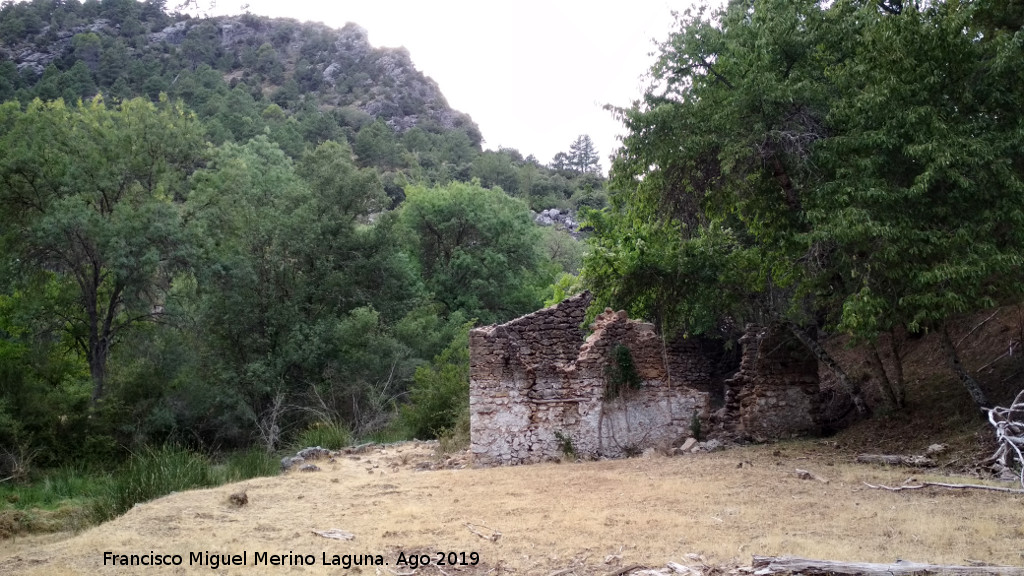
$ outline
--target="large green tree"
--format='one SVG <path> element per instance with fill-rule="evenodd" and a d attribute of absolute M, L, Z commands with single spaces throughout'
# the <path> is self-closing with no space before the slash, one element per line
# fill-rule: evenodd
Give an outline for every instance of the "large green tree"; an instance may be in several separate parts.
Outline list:
<path fill-rule="evenodd" d="M 399 220 L 407 232 L 410 249 L 417 262 L 424 282 L 436 301 L 442 303 L 448 315 L 460 311 L 485 323 L 508 319 L 535 309 L 542 300 L 543 291 L 553 279 L 555 267 L 541 258 L 539 234 L 524 203 L 508 197 L 499 189 L 487 189 L 474 184 L 453 183 L 439 187 L 410 186 L 406 190 L 407 199 L 400 209 Z"/>
<path fill-rule="evenodd" d="M 73 291 L 73 306 L 52 305 L 46 312 L 59 318 L 64 330 L 87 360 L 93 381 L 92 404 L 104 398 L 107 365 L 112 349 L 136 324 L 160 319 L 162 300 L 174 272 L 186 264 L 189 245 L 182 222 L 180 201 L 188 195 L 188 177 L 202 156 L 201 131 L 193 116 L 175 105 L 133 100 L 109 107 L 99 98 L 76 106 L 35 101 L 24 110 L 15 102 L 0 106 L 0 203 L 5 215 L 2 231 L 7 246 L 18 254 L 20 265 L 55 273 Z"/>
<path fill-rule="evenodd" d="M 264 136 L 242 145 L 227 143 L 215 151 L 207 168 L 195 176 L 195 190 L 189 202 L 203 254 L 196 267 L 199 337 L 209 351 L 203 357 L 201 380 L 220 384 L 223 406 L 233 411 L 231 436 L 223 435 L 224 422 L 196 422 L 205 437 L 217 437 L 233 443 L 245 442 L 255 423 L 267 448 L 277 447 L 292 426 L 308 421 L 316 414 L 329 414 L 331 420 L 364 433 L 388 407 L 387 401 L 403 391 L 417 363 L 411 348 L 394 336 L 391 329 L 419 302 L 421 291 L 410 261 L 400 253 L 392 218 L 386 216 L 373 225 L 365 217 L 386 201 L 379 179 L 373 170 L 356 168 L 349 146 L 327 141 L 295 163 Z M 286 414 L 282 405 L 301 409 Z"/>
<path fill-rule="evenodd" d="M 890 328 L 944 331 L 949 318 L 1019 297 L 1021 256 L 1024 246 L 1021 147 L 1022 53 L 1005 13 L 990 1 L 883 4 L 852 0 L 826 3 L 805 1 L 732 2 L 714 16 L 702 11 L 683 15 L 679 31 L 662 44 L 653 83 L 641 104 L 619 112 L 629 132 L 613 166 L 614 207 L 598 220 L 598 245 L 586 269 L 603 300 L 621 305 L 641 303 L 683 329 L 699 331 L 707 327 L 693 311 L 709 310 L 705 291 L 678 291 L 678 284 L 713 272 L 724 294 L 744 295 L 722 302 L 731 318 L 786 323 L 800 340 L 845 377 L 816 341 L 817 330 L 842 330 L 869 341 Z M 976 403 L 987 400 L 974 383 L 963 378 Z M 947 346 L 953 365 L 959 364 L 951 345 Z M 738 261 L 747 273 L 733 274 Z"/>

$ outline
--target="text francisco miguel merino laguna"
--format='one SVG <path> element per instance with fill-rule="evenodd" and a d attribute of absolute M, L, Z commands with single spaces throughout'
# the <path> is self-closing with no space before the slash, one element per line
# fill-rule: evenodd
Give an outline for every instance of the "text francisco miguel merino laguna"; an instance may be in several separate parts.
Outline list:
<path fill-rule="evenodd" d="M 244 551 L 239 554 L 221 554 L 203 551 L 187 553 L 187 566 L 203 566 L 215 569 L 224 566 L 336 566 L 346 569 L 356 566 L 386 566 L 390 564 L 379 554 L 329 554 L 323 551 L 319 559 L 313 554 L 297 554 L 290 551 L 286 554 L 273 554 L 266 552 L 254 552 Z M 432 564 L 440 565 L 475 565 L 479 563 L 480 557 L 477 552 L 437 552 L 433 554 L 407 553 L 400 551 L 394 565 L 415 568 Z M 105 550 L 103 557 L 103 566 L 178 566 L 185 565 L 186 557 L 180 554 L 163 554 L 151 551 L 147 554 L 121 554 Z"/>

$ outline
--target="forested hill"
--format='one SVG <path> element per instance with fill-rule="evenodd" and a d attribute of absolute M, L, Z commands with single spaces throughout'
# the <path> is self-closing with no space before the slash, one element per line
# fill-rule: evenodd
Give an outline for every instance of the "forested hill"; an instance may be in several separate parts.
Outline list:
<path fill-rule="evenodd" d="M 35 0 L 0 4 L 0 348 L 0 478 L 26 478 L 31 468 L 83 462 L 107 465 L 147 446 L 173 443 L 212 452 L 257 446 L 268 452 L 292 445 L 341 445 L 351 437 L 422 438 L 468 428 L 468 327 L 507 320 L 539 308 L 547 298 L 571 285 L 582 258 L 582 246 L 554 224 L 553 214 L 605 203 L 604 181 L 592 142 L 584 135 L 546 165 L 513 149 L 482 150 L 482 134 L 467 114 L 450 109 L 437 84 L 417 71 L 407 50 L 375 48 L 355 23 L 340 29 L 251 15 L 200 19 L 167 12 L 162 1 Z"/>
<path fill-rule="evenodd" d="M 0 53 L 13 67 L 5 65 L 2 98 L 37 96 L 47 99 L 62 97 L 67 101 L 90 97 L 98 91 L 122 99 L 144 94 L 155 98 L 160 91 L 179 96 L 209 115 L 209 95 L 202 89 L 218 91 L 212 73 L 217 71 L 230 89 L 240 86 L 257 100 L 267 99 L 309 123 L 311 103 L 342 128 L 355 127 L 369 115 L 402 132 L 416 126 L 432 131 L 462 130 L 475 148 L 480 146 L 481 134 L 468 115 L 450 109 L 436 83 L 417 70 L 405 48 L 373 48 L 364 29 L 351 22 L 339 31 L 319 24 L 251 15 L 198 19 L 164 12 L 157 3 L 126 2 L 59 3 L 41 2 L 8 5 L 3 8 Z M 332 128 L 303 125 L 304 137 L 332 137 Z M 245 126 L 224 126 L 236 137 L 244 136 Z"/>
<path fill-rule="evenodd" d="M 155 100 L 161 92 L 182 100 L 207 122 L 208 135 L 215 144 L 226 140 L 242 141 L 268 131 L 286 152 L 295 156 L 304 143 L 352 138 L 366 127 L 371 128 L 358 151 L 364 163 L 395 167 L 402 163 L 401 150 L 389 149 L 378 120 L 397 134 L 418 126 L 417 136 L 445 139 L 455 170 L 480 150 L 481 133 L 468 115 L 450 109 L 436 83 L 417 70 L 405 48 L 372 48 L 365 30 L 351 23 L 339 31 L 319 24 L 249 15 L 201 19 L 165 12 L 161 2 L 53 2 L 7 3 L 0 11 L 0 99 L 75 101 L 101 92 L 108 98 L 125 99 L 141 95 Z"/>
<path fill-rule="evenodd" d="M 251 15 L 199 18 L 168 12 L 163 1 L 110 0 L 79 2 L 36 1 L 5 4 L 0 7 L 0 101 L 17 99 L 24 105 L 36 98 L 72 103 L 101 93 L 108 102 L 140 97 L 156 101 L 161 93 L 184 103 L 202 119 L 210 143 L 243 142 L 264 134 L 294 159 L 307 148 L 328 140 L 349 142 L 360 166 L 377 168 L 389 197 L 400 202 L 406 182 L 440 183 L 478 178 L 484 186 L 500 186 L 509 195 L 522 196 L 535 211 L 555 207 L 563 210 L 603 204 L 603 184 L 595 165 L 575 167 L 557 159 L 549 166 L 514 149 L 483 152 L 481 131 L 468 114 L 451 109 L 436 82 L 418 70 L 406 48 L 373 48 L 364 29 L 352 22 L 339 30 L 319 24 Z"/>

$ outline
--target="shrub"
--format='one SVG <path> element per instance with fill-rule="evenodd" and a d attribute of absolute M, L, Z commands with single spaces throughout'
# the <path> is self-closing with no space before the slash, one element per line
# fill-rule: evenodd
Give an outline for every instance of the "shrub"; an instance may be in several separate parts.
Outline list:
<path fill-rule="evenodd" d="M 316 421 L 297 436 L 295 443 L 299 449 L 316 446 L 331 450 L 336 450 L 351 444 L 352 440 L 351 432 L 345 425 L 339 422 L 327 421 Z"/>
<path fill-rule="evenodd" d="M 415 437 L 422 439 L 437 438 L 446 430 L 454 428 L 462 412 L 466 412 L 468 430 L 469 376 L 468 323 L 463 328 L 449 346 L 429 365 L 418 368 L 415 373 L 409 404 L 402 407 L 400 414 L 401 425 L 408 429 Z"/>
<path fill-rule="evenodd" d="M 470 428 L 470 415 L 468 405 L 464 405 L 460 411 L 454 425 L 444 430 L 439 437 L 439 451 L 444 454 L 465 450 L 469 447 L 471 439 Z"/>
<path fill-rule="evenodd" d="M 611 357 L 606 368 L 606 382 L 604 400 L 613 400 L 624 395 L 630 390 L 639 389 L 642 385 L 642 380 L 636 369 L 632 354 L 628 347 L 620 343 L 613 348 Z"/>
<path fill-rule="evenodd" d="M 223 465 L 222 482 L 233 482 L 261 476 L 272 476 L 278 474 L 280 469 L 280 461 L 275 457 L 268 454 L 260 448 L 251 448 L 251 449 L 230 454 Z"/>

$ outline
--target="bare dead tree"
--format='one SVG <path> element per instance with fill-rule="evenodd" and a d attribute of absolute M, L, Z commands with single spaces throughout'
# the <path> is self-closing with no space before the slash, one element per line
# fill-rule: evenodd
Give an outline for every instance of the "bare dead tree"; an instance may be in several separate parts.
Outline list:
<path fill-rule="evenodd" d="M 995 429 L 998 446 L 996 451 L 985 463 L 990 464 L 998 472 L 1002 473 L 1007 471 L 1017 474 L 1014 470 L 1014 460 L 1020 469 L 1019 476 L 1020 485 L 1024 490 L 1024 389 L 1016 397 L 1009 407 L 998 407 L 987 409 L 989 421 Z"/>
<path fill-rule="evenodd" d="M 258 417 L 254 418 L 258 434 L 266 452 L 270 453 L 275 450 L 281 439 L 281 429 L 279 423 L 287 408 L 284 403 L 286 396 L 284 392 L 278 392 L 274 397 L 270 406 L 261 413 Z"/>

